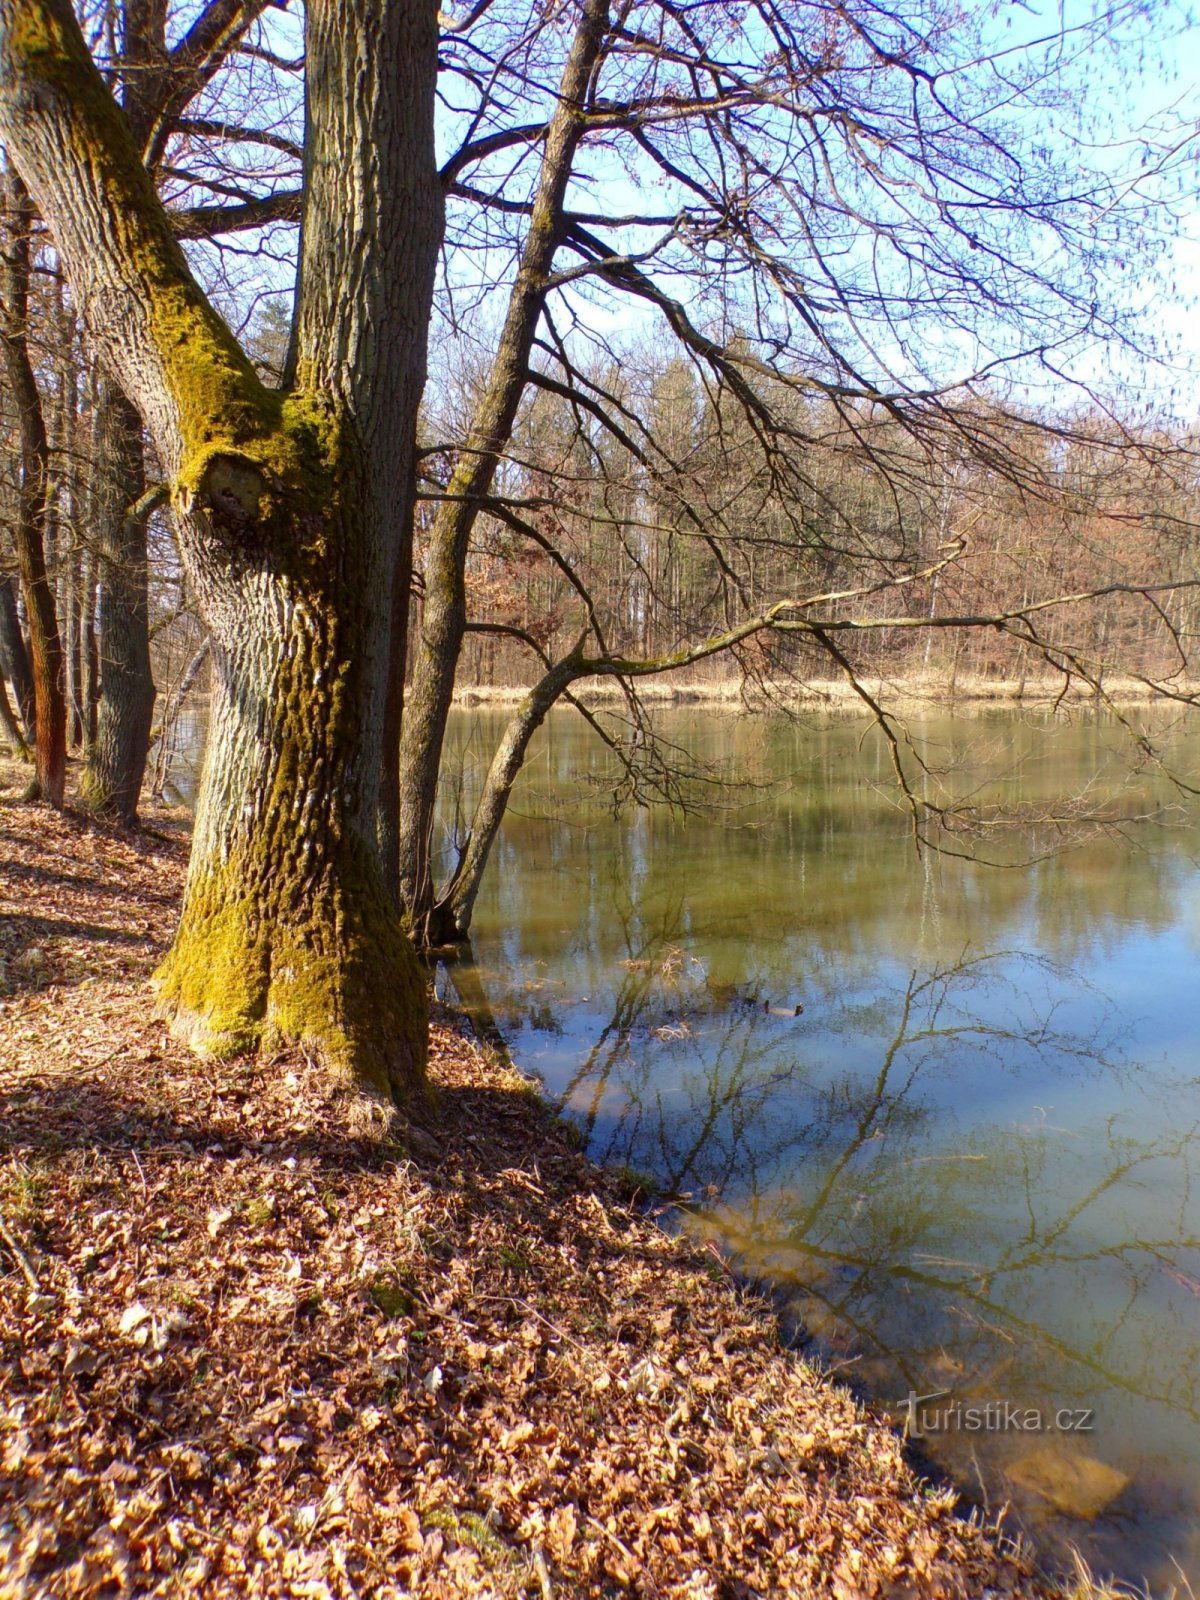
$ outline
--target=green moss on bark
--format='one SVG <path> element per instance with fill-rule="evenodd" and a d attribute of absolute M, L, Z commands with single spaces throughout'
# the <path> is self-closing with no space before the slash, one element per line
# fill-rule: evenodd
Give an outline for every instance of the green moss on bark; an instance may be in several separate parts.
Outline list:
<path fill-rule="evenodd" d="M 311 493 L 314 473 L 328 473 L 340 454 L 340 436 L 331 410 L 310 396 L 285 397 L 262 382 L 234 335 L 197 286 L 141 158 L 127 120 L 97 68 L 67 0 L 34 0 L 11 9 L 4 55 L 16 66 L 5 86 L 17 112 L 36 116 L 47 98 L 53 102 L 53 125 L 69 153 L 69 164 L 88 173 L 116 233 L 125 274 L 149 325 L 146 331 L 175 414 L 172 498 L 185 511 L 203 494 L 206 475 L 217 457 L 238 459 L 261 473 L 270 495 L 285 498 L 305 486 Z"/>
<path fill-rule="evenodd" d="M 379 1096 L 403 1100 L 424 1089 L 428 1019 L 425 975 L 393 909 L 360 873 L 352 871 L 321 893 L 305 918 L 285 918 L 239 886 L 239 873 L 233 864 L 214 876 L 190 884 L 181 924 L 172 947 L 155 977 L 160 1006 L 176 1034 L 201 1056 L 220 1057 L 294 1045 L 310 1050 L 336 1078 Z"/>

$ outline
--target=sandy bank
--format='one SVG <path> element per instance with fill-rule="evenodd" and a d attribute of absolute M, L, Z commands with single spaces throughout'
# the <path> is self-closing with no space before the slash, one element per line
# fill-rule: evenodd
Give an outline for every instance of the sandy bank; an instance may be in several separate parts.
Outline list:
<path fill-rule="evenodd" d="M 872 698 L 898 714 L 943 714 L 949 709 L 964 712 L 1010 705 L 1040 712 L 1095 706 L 1096 696 L 1078 683 L 1064 693 L 1061 679 L 992 679 L 961 676 L 953 686 L 941 678 L 913 676 L 893 679 L 864 676 L 862 686 Z M 640 682 L 637 687 L 640 698 L 649 705 L 694 705 L 717 709 L 871 715 L 871 708 L 846 680 L 813 681 L 802 685 L 781 682 L 764 686 L 744 685 L 739 681 L 680 682 L 664 677 Z M 526 687 L 466 686 L 455 691 L 455 704 L 460 707 L 503 708 L 518 705 L 528 692 Z M 1114 705 L 1124 706 L 1148 704 L 1156 698 L 1147 686 L 1134 678 L 1105 680 L 1104 693 Z M 615 679 L 583 680 L 575 694 L 589 706 L 618 705 L 625 697 Z M 1200 693 L 1200 685 L 1172 685 L 1176 694 Z M 556 709 L 569 709 L 561 701 Z"/>

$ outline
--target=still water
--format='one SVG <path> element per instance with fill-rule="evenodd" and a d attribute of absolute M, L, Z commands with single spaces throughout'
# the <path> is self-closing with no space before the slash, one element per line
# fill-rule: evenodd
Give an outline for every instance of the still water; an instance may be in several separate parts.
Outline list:
<path fill-rule="evenodd" d="M 985 835 L 978 848 L 1009 865 L 984 867 L 914 849 L 880 740 L 856 722 L 806 728 L 724 712 L 671 711 L 658 720 L 671 741 L 751 781 L 687 819 L 660 808 L 611 817 L 614 766 L 576 715 L 552 718 L 518 791 L 477 910 L 473 945 L 486 998 L 515 1058 L 585 1130 L 591 1152 L 692 1198 L 682 1224 L 722 1243 L 745 1270 L 772 1280 L 824 1363 L 926 1434 L 923 1449 L 993 1513 L 1006 1504 L 1052 1560 L 1077 1546 L 1096 1567 L 1161 1588 L 1200 1573 L 1200 935 L 1200 831 L 1169 810 L 1154 824 L 1057 851 L 1078 811 L 1139 815 L 1170 796 L 1146 777 L 1131 779 L 1119 731 L 1091 717 L 1065 725 L 1004 714 L 911 729 L 928 759 L 960 793 L 1068 820 Z M 480 712 L 454 727 L 466 795 L 499 730 L 499 717 Z M 937 1395 L 912 1412 L 906 1395 Z"/>
<path fill-rule="evenodd" d="M 1200 831 L 1150 770 L 1133 776 L 1119 729 L 1087 715 L 1067 724 L 1003 713 L 910 729 L 941 781 L 977 803 L 1029 809 L 1025 827 L 983 831 L 987 867 L 914 848 L 879 737 L 852 721 L 805 727 L 722 711 L 668 710 L 658 723 L 673 744 L 740 777 L 738 787 L 703 787 L 708 807 L 684 817 L 659 807 L 612 816 L 613 759 L 572 711 L 555 713 L 532 751 L 478 903 L 473 940 L 477 968 L 457 980 L 490 1010 L 518 1064 L 537 1073 L 598 1158 L 645 1174 L 685 1204 L 664 1214 L 731 1252 L 740 1268 L 773 1283 L 811 1353 L 924 1438 L 920 1448 L 981 1504 L 1029 1533 L 1052 1562 L 1077 1547 L 1096 1568 L 1164 1591 L 1184 1573 L 1200 1587 L 1200 935 Z M 443 795 L 448 850 L 503 722 L 499 713 L 457 714 L 451 750 L 459 775 Z M 1179 767 L 1200 763 L 1200 741 L 1162 736 Z M 1079 814 L 1102 814 L 1111 826 L 1080 843 Z M 1149 812 L 1158 820 L 1127 831 L 1117 819 Z"/>

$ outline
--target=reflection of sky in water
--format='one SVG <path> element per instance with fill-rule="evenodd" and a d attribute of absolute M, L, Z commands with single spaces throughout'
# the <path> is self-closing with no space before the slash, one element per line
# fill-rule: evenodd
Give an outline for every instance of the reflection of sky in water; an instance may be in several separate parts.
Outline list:
<path fill-rule="evenodd" d="M 1095 1409 L 1095 1431 L 1073 1441 L 1014 1435 L 944 1435 L 930 1451 L 995 1510 L 1010 1499 L 1048 1551 L 1078 1545 L 1098 1567 L 1165 1588 L 1178 1576 L 1168 1556 L 1200 1578 L 1196 1490 L 1200 1477 L 1200 1206 L 1191 1178 L 1200 1073 L 1200 831 L 1173 826 L 1095 840 L 1020 870 L 983 870 L 912 850 L 880 741 L 855 722 L 808 730 L 729 713 L 672 711 L 662 717 L 670 737 L 750 781 L 720 809 L 681 821 L 660 810 L 611 818 L 611 759 L 569 712 L 551 718 L 519 787 L 476 908 L 475 946 L 486 1002 L 514 1051 L 587 1130 L 592 1152 L 692 1194 L 703 1237 L 721 1236 L 750 1269 L 771 1274 L 827 1360 L 881 1401 L 947 1388 L 955 1399 Z M 1051 729 L 1008 713 L 920 728 L 927 754 L 961 798 L 992 774 L 1006 803 L 1064 814 L 1073 794 L 1115 816 L 1145 812 L 1159 796 L 1127 778 L 1114 733 L 1089 721 Z M 1050 1448 L 1055 1492 L 1106 1466 L 1130 1479 L 1095 1521 L 1059 1514 L 1018 1480 Z M 454 718 L 450 742 L 462 763 L 461 808 L 447 783 L 445 815 L 466 814 L 502 720 L 483 712 Z M 1015 864 L 1073 836 L 1071 823 L 984 836 L 989 855 Z"/>
<path fill-rule="evenodd" d="M 888 794 L 880 752 L 857 724 L 804 732 L 742 718 L 672 712 L 671 735 L 785 784 L 728 813 L 678 822 L 657 811 L 610 821 L 579 785 L 581 768 L 603 783 L 603 763 L 566 718 L 557 719 L 517 801 L 476 915 L 475 950 L 489 1003 L 515 1054 L 586 1127 L 593 1152 L 691 1193 L 706 1213 L 695 1225 L 781 1284 L 825 1356 L 883 1400 L 948 1387 L 955 1398 L 1096 1409 L 1095 1431 L 1075 1440 L 1016 1435 L 947 1435 L 929 1448 L 994 1508 L 1010 1497 L 1049 1550 L 1076 1543 L 1101 1567 L 1164 1584 L 1176 1576 L 1168 1552 L 1196 1575 L 1192 1530 L 1200 1459 L 1200 1220 L 1192 1190 L 1193 1124 L 1200 1120 L 1194 833 L 1175 826 L 1141 834 L 1135 847 L 1105 837 L 1023 870 L 981 870 L 939 857 L 917 858 Z M 1106 733 L 1089 724 L 1048 733 L 999 715 L 979 724 L 927 730 L 947 760 L 964 759 L 972 787 L 987 770 L 1001 771 L 1009 804 L 1059 803 L 1104 769 L 1113 814 L 1146 810 L 1149 793 L 1123 789 Z M 1078 1511 L 1100 1462 L 1130 1479 L 1095 1521 L 1054 1513 L 1048 1500 L 1020 1485 L 1051 1448 L 1050 1489 Z M 991 855 L 1014 862 L 1053 842 L 1035 829 L 987 839 Z M 1101 1499 L 1121 1480 L 1101 1473 Z"/>

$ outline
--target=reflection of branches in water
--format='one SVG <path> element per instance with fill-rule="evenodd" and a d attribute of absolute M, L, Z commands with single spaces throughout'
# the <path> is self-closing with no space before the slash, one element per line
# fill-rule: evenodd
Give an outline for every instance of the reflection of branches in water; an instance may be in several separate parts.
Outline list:
<path fill-rule="evenodd" d="M 1135 873 L 1132 859 L 1082 851 L 1027 878 L 953 879 L 948 895 L 926 859 L 915 963 L 931 948 L 945 964 L 902 975 L 891 986 L 873 921 L 913 912 L 913 876 L 888 876 L 893 858 L 870 821 L 824 855 L 817 835 L 832 831 L 832 807 L 786 818 L 788 855 L 768 828 L 760 855 L 746 841 L 697 850 L 694 879 L 681 888 L 663 839 L 648 829 L 624 845 L 641 877 L 624 914 L 605 912 L 607 856 L 588 854 L 590 924 L 559 973 L 577 972 L 578 994 L 592 997 L 566 1033 L 595 1024 L 560 1102 L 581 1120 L 596 1155 L 654 1175 L 674 1190 L 725 1192 L 695 1226 L 731 1245 L 747 1272 L 775 1279 L 831 1360 L 848 1359 L 877 1398 L 952 1388 L 956 1398 L 1007 1396 L 1039 1408 L 1094 1406 L 1106 1438 L 1077 1444 L 1145 1477 L 1139 1493 L 1163 1515 L 1188 1497 L 1172 1473 L 1192 1462 L 1200 1401 L 1200 1245 L 1191 1187 L 1193 1129 L 1182 1123 L 1183 1087 L 1134 1061 L 1115 1006 L 1067 965 L 1008 949 L 975 959 L 958 954 L 982 910 L 1003 941 L 1085 946 L 1094 962 L 1105 941 L 1170 922 L 1182 875 Z M 786 1001 L 793 982 L 809 1010 L 794 1022 L 763 1011 L 764 997 Z M 987 1440 L 985 1471 L 1014 1461 L 1030 1440 Z M 969 1470 L 961 1454 L 976 1440 L 937 1441 L 946 1468 Z"/>
<path fill-rule="evenodd" d="M 859 1038 L 876 1030 L 899 1009 L 900 1016 L 873 1085 L 864 1092 L 854 1079 L 796 1060 L 779 1065 L 790 1038 L 812 1052 L 814 1030 L 782 1031 L 757 1001 L 761 985 L 716 986 L 694 966 L 681 965 L 666 978 L 657 958 L 678 932 L 670 919 L 632 943 L 610 1017 L 560 1098 L 580 1112 L 588 1135 L 604 1157 L 642 1168 L 651 1167 L 672 1187 L 725 1187 L 732 1180 L 751 1197 L 785 1165 L 824 1171 L 831 1147 L 850 1136 L 811 1200 L 807 1227 L 814 1226 L 843 1170 L 861 1151 L 927 1115 L 911 1094 L 918 1080 L 936 1066 L 963 1065 L 968 1049 L 980 1062 L 1011 1071 L 1016 1054 L 1051 1052 L 1094 1066 L 1108 1066 L 1098 1031 L 1087 1036 L 1055 1027 L 1054 1005 L 1022 1026 L 985 1021 L 962 1008 L 967 994 L 985 983 L 991 1000 L 1004 982 L 1017 1000 L 1016 984 L 1001 968 L 1014 962 L 1061 978 L 1049 963 L 1008 952 L 911 977 L 903 994 L 877 996 L 865 1007 L 843 1000 L 836 1032 Z"/>
<path fill-rule="evenodd" d="M 682 920 L 681 906 L 668 906 L 651 932 L 629 917 L 624 922 L 626 957 L 611 1013 L 584 1061 L 562 1090 L 559 1107 L 575 1106 L 585 1092 L 584 1129 L 599 1159 L 652 1168 L 667 1188 L 678 1189 L 690 1181 L 722 1189 L 735 1176 L 752 1179 L 760 1163 L 780 1160 L 790 1140 L 785 1134 L 776 1148 L 763 1149 L 761 1135 L 766 1105 L 793 1076 L 793 1070 L 772 1071 L 778 1036 L 768 1013 L 734 986 L 717 998 L 698 962 L 675 959 Z M 604 1126 L 603 1142 L 597 1145 L 597 1128 L 616 1080 L 621 1098 Z M 694 1061 L 702 1017 L 703 1068 L 698 1078 L 687 1070 Z M 673 1088 L 669 1098 L 657 1086 L 665 1076 Z M 664 1060 L 677 1069 L 664 1074 Z"/>
<path fill-rule="evenodd" d="M 1186 1230 L 1137 1229 L 1121 1244 L 1073 1243 L 1101 1208 L 1136 1188 L 1155 1162 L 1188 1163 L 1190 1133 L 1143 1144 L 1108 1126 L 1106 1168 L 1063 1198 L 1065 1132 L 1045 1120 L 985 1147 L 943 1154 L 912 1147 L 931 1136 L 933 1116 L 927 1093 L 937 1074 L 1017 1069 L 1047 1059 L 1108 1078 L 1121 1071 L 1105 1019 L 1087 1030 L 1071 1029 L 1052 993 L 1039 1014 L 989 1021 L 1004 987 L 1016 1005 L 1031 972 L 1060 985 L 1067 975 L 1047 960 L 1006 951 L 911 977 L 897 995 L 843 1008 L 839 1032 L 876 1032 L 888 1011 L 894 1020 L 878 1068 L 867 1085 L 809 1062 L 778 1071 L 779 1032 L 753 1003 L 712 1016 L 697 1046 L 685 1040 L 661 1048 L 651 1030 L 665 1014 L 701 1015 L 705 997 L 663 982 L 651 956 L 659 945 L 644 937 L 632 953 L 609 1023 L 562 1097 L 565 1104 L 588 1094 L 587 1129 L 604 1157 L 654 1169 L 674 1187 L 736 1184 L 750 1193 L 732 1211 L 711 1216 L 750 1269 L 778 1278 L 794 1273 L 830 1324 L 889 1365 L 909 1386 L 925 1383 L 955 1320 L 954 1342 L 969 1381 L 982 1382 L 1017 1341 L 1077 1375 L 1054 1374 L 1059 1386 L 1095 1382 L 1196 1415 L 1194 1339 L 1164 1368 L 1156 1358 L 1140 1373 L 1120 1343 L 1132 1303 L 1092 1308 L 1087 1341 L 1055 1329 L 1022 1303 L 1051 1273 L 1083 1275 L 1067 1303 L 1085 1304 L 1088 1274 L 1118 1262 L 1137 1292 L 1151 1292 L 1178 1251 L 1200 1247 Z M 807 1183 L 772 1189 L 782 1169 L 809 1177 Z M 1085 1174 L 1098 1155 L 1090 1143 L 1075 1153 Z M 966 1236 L 975 1259 L 955 1261 Z M 948 1232 L 954 1243 L 939 1254 L 936 1241 Z"/>
<path fill-rule="evenodd" d="M 984 1393 L 1017 1360 L 1013 1383 L 1091 1405 L 1100 1385 L 1200 1421 L 1195 1279 L 1180 1266 L 1181 1251 L 1200 1251 L 1186 1224 L 1193 1128 L 1160 1140 L 1136 1140 L 1114 1119 L 1087 1140 L 1056 1126 L 1044 1109 L 1033 1122 L 943 1149 L 934 1110 L 943 1101 L 950 1117 L 973 1077 L 1051 1066 L 1060 1080 L 1067 1068 L 1106 1085 L 1139 1069 L 1114 1057 L 1112 1030 L 1093 991 L 1087 1009 L 1102 1019 L 1087 1029 L 1072 1029 L 1064 999 L 1090 987 L 1045 959 L 1005 951 L 910 976 L 901 988 L 863 1003 L 851 994 L 816 1029 L 809 1020 L 791 1032 L 762 1009 L 761 980 L 718 984 L 687 956 L 681 907 L 671 904 L 651 923 L 630 913 L 621 921 L 625 963 L 610 1015 L 560 1100 L 580 1115 L 598 1156 L 654 1173 L 673 1189 L 737 1188 L 733 1202 L 709 1213 L 701 1225 L 721 1233 L 749 1270 L 798 1287 L 801 1314 L 842 1348 L 862 1351 L 886 1390 L 942 1388 L 950 1362 L 956 1394 Z M 881 1054 L 869 1079 L 819 1059 L 818 1039 L 862 1045 L 882 1033 Z M 1179 1176 L 1179 1215 L 1167 1222 L 1153 1180 L 1168 1169 Z M 1136 1207 L 1153 1191 L 1159 1213 L 1149 1225 L 1134 1212 L 1117 1238 L 1112 1210 L 1123 1201 Z M 1134 1309 L 1144 1295 L 1155 1295 L 1156 1339 L 1148 1342 Z M 688 1026 L 681 1039 L 655 1036 L 671 1020 Z M 1029 1009 L 1036 980 L 1046 989 L 1040 1009 Z"/>
<path fill-rule="evenodd" d="M 816 1154 L 824 1169 L 815 1187 L 754 1196 L 746 1207 L 715 1219 L 749 1266 L 802 1283 L 808 1315 L 888 1364 L 899 1381 L 926 1388 L 944 1355 L 948 1317 L 955 1317 L 962 1393 L 986 1379 L 1013 1340 L 1056 1359 L 1056 1370 L 1042 1375 L 1059 1389 L 1085 1382 L 1088 1399 L 1097 1379 L 1113 1389 L 1164 1405 L 1198 1421 L 1194 1327 L 1186 1318 L 1167 1359 L 1159 1341 L 1152 1353 L 1134 1329 L 1121 1345 L 1138 1294 L 1153 1290 L 1163 1275 L 1192 1288 L 1174 1262 L 1180 1252 L 1200 1250 L 1184 1221 L 1194 1127 L 1168 1139 L 1140 1142 L 1106 1124 L 1107 1166 L 1052 1213 L 1064 1188 L 1063 1131 L 1044 1121 L 989 1149 L 944 1155 L 900 1153 L 864 1172 L 855 1160 L 865 1149 L 897 1133 L 919 1131 L 922 1119 L 900 1116 L 923 1071 L 939 1061 L 945 1043 L 969 1041 L 977 1050 L 1020 1044 L 1114 1071 L 1099 1030 L 1078 1039 L 1053 1027 L 1053 1012 L 1022 1029 L 954 1020 L 959 977 L 975 984 L 995 957 L 909 981 L 901 1002 L 899 1022 L 844 1145 Z M 1088 1228 L 1103 1202 L 1137 1192 L 1159 1163 L 1172 1163 L 1183 1179 L 1176 1228 L 1146 1236 L 1136 1225 L 1126 1240 L 1108 1245 L 1068 1241 Z M 1089 1342 L 1062 1335 L 1023 1307 L 1021 1294 L 1044 1297 L 1047 1279 L 1055 1277 L 1054 1305 L 1072 1307 L 1074 1323 L 1097 1269 L 1121 1265 L 1127 1292 L 1109 1316 L 1094 1307 Z M 977 1259 L 966 1263 L 929 1247 L 939 1234 L 949 1231 L 956 1245 L 969 1236 Z M 1098 1157 L 1094 1142 L 1071 1147 L 1085 1176 Z M 970 1162 L 972 1186 L 946 1182 L 946 1174 Z M 1070 1293 L 1060 1275 L 1071 1268 L 1086 1269 Z"/>

